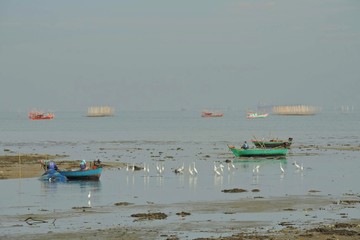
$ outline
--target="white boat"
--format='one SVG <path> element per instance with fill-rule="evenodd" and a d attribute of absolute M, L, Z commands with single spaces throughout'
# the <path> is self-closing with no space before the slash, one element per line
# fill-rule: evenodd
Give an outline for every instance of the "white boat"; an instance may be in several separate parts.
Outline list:
<path fill-rule="evenodd" d="M 261 114 L 254 112 L 248 112 L 246 116 L 246 118 L 252 119 L 253 118 L 265 118 L 270 114 L 268 113 Z"/>

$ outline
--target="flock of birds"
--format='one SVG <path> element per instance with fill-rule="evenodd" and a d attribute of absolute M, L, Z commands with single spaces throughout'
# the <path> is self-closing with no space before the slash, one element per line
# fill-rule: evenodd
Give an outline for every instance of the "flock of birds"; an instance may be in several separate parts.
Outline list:
<path fill-rule="evenodd" d="M 185 164 L 184 163 L 179 167 L 172 169 L 172 171 L 176 174 L 182 174 L 187 173 L 192 176 L 197 176 L 199 172 L 198 171 L 196 167 L 195 162 L 193 162 L 188 165 L 188 168 L 185 168 Z M 150 173 L 150 164 L 144 163 L 142 167 L 136 166 L 134 163 L 131 167 L 128 163 L 126 169 L 127 172 L 131 171 L 133 172 L 138 170 L 142 170 L 143 171 L 145 176 L 148 176 Z M 213 171 L 215 176 L 219 176 L 223 175 L 225 167 L 222 163 L 216 164 L 218 163 L 214 162 Z M 163 176 L 164 170 L 165 172 L 165 167 L 163 163 L 156 163 L 156 171 L 158 175 L 159 176 Z M 236 169 L 236 168 L 232 161 L 226 161 L 227 165 L 227 169 L 229 172 Z M 292 164 L 296 167 L 296 170 L 301 171 L 305 170 L 304 169 L 303 164 L 299 165 L 295 160 Z M 260 170 L 260 165 L 254 165 L 252 171 L 254 174 L 258 174 Z M 285 174 L 285 170 L 281 162 L 279 163 L 280 173 Z"/>
<path fill-rule="evenodd" d="M 193 176 L 197 176 L 199 172 L 198 171 L 196 167 L 195 162 L 191 162 L 186 170 L 184 162 L 180 167 L 173 169 L 174 174 L 184 174 L 185 172 L 189 173 L 189 175 Z M 131 167 L 128 163 L 126 169 L 127 172 L 131 171 L 133 172 L 138 170 L 142 170 L 144 172 L 144 176 L 148 176 L 150 173 L 150 164 L 143 163 L 143 167 L 136 166 L 134 163 Z M 218 163 L 214 162 L 213 169 L 214 175 L 217 176 L 222 176 L 224 172 L 225 167 L 222 163 L 216 164 Z M 156 163 L 156 169 L 158 176 L 162 176 L 165 170 L 165 167 L 163 163 Z M 229 172 L 236 169 L 236 168 L 232 161 L 226 160 L 227 165 L 227 169 Z M 292 164 L 295 166 L 297 171 L 303 171 L 304 169 L 303 163 L 302 162 L 300 166 L 295 160 Z M 254 165 L 253 169 L 252 170 L 253 174 L 259 174 L 260 169 L 260 165 Z M 281 162 L 279 164 L 280 172 L 281 174 L 285 174 L 285 170 Z M 88 196 L 88 206 L 91 207 L 91 191 L 89 191 Z"/>
<path fill-rule="evenodd" d="M 143 171 L 145 175 L 149 175 L 150 173 L 150 164 L 143 163 L 143 167 L 139 167 L 134 164 L 130 167 L 127 163 L 126 170 L 126 171 L 130 171 L 143 170 Z M 220 176 L 223 174 L 225 166 L 221 163 L 217 164 L 215 161 L 214 164 L 213 171 L 216 176 Z M 187 172 L 192 176 L 198 175 L 198 171 L 195 165 L 195 162 L 193 162 L 187 167 Z M 162 176 L 165 170 L 165 166 L 161 163 L 157 163 L 156 166 L 156 170 L 158 175 Z M 176 174 L 184 174 L 186 170 L 185 169 L 185 165 L 184 163 L 179 167 L 172 170 Z M 230 171 L 236 169 L 236 168 L 232 161 L 228 161 L 230 162 L 227 162 L 227 167 L 228 171 Z M 297 170 L 303 171 L 304 169 L 303 164 L 299 165 L 295 160 L 293 163 Z M 254 173 L 259 173 L 260 165 L 255 165 L 252 171 Z M 279 164 L 280 172 L 284 174 L 285 170 L 281 162 Z"/>

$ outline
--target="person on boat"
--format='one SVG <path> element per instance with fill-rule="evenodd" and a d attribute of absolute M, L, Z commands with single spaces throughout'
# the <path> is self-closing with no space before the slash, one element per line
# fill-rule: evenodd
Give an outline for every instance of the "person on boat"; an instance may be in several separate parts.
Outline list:
<path fill-rule="evenodd" d="M 86 170 L 86 161 L 84 160 L 82 160 L 80 164 L 80 169 L 82 170 Z"/>
<path fill-rule="evenodd" d="M 247 143 L 247 141 L 245 141 L 241 147 L 243 149 L 248 149 L 249 147 Z"/>
<path fill-rule="evenodd" d="M 101 160 L 99 159 L 95 160 L 94 159 L 93 165 L 94 166 L 91 168 L 96 169 L 100 167 L 101 167 Z"/>
<path fill-rule="evenodd" d="M 58 168 L 55 162 L 51 161 L 49 162 L 48 162 L 47 166 L 47 170 L 53 170 L 57 171 L 58 169 Z"/>
<path fill-rule="evenodd" d="M 44 170 L 47 170 L 47 166 L 48 162 L 49 161 L 39 160 L 39 162 Z"/>

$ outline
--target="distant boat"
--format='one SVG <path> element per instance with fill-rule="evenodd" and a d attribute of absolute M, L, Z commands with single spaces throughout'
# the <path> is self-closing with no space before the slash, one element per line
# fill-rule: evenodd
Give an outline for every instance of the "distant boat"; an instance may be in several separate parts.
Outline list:
<path fill-rule="evenodd" d="M 107 106 L 93 106 L 88 108 L 87 116 L 90 117 L 100 117 L 113 116 L 114 114 L 114 108 Z"/>
<path fill-rule="evenodd" d="M 237 157 L 265 157 L 274 156 L 272 157 L 280 156 L 284 156 L 287 154 L 288 150 L 287 148 L 258 148 L 246 149 L 236 148 L 233 146 L 228 146 L 229 150 L 231 150 L 233 154 Z"/>
<path fill-rule="evenodd" d="M 269 114 L 270 113 L 265 113 L 261 114 L 254 112 L 247 112 L 246 118 L 252 119 L 255 118 L 266 118 Z"/>
<path fill-rule="evenodd" d="M 38 111 L 31 111 L 28 115 L 29 119 L 34 120 L 43 120 L 52 119 L 56 116 L 52 113 L 46 113 Z"/>
<path fill-rule="evenodd" d="M 293 138 L 288 138 L 288 140 L 275 139 L 263 140 L 259 140 L 255 139 L 251 140 L 254 145 L 258 148 L 290 148 L 290 147 L 292 143 Z"/>
<path fill-rule="evenodd" d="M 203 111 L 201 114 L 202 117 L 223 117 L 223 113 L 219 113 L 208 111 Z"/>
<path fill-rule="evenodd" d="M 94 168 L 83 170 L 60 170 L 58 171 L 61 175 L 66 177 L 69 180 L 99 180 L 102 172 L 102 167 L 96 167 L 98 168 Z"/>

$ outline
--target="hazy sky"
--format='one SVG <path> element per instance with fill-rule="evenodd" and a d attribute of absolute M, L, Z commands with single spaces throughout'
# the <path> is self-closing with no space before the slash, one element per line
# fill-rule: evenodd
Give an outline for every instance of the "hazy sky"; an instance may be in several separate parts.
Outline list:
<path fill-rule="evenodd" d="M 134 1 L 47 0 L 35 1 L 0 0 L 0 111 L 27 111 L 34 108 L 56 111 L 71 110 L 85 110 L 92 105 L 111 105 L 118 111 L 127 110 L 178 110 L 182 108 L 192 110 L 228 108 L 237 109 L 255 108 L 260 101 L 270 104 L 309 104 L 327 107 L 343 105 L 360 105 L 360 0 L 354 0 L 207 0 L 155 1 L 150 0 Z"/>

